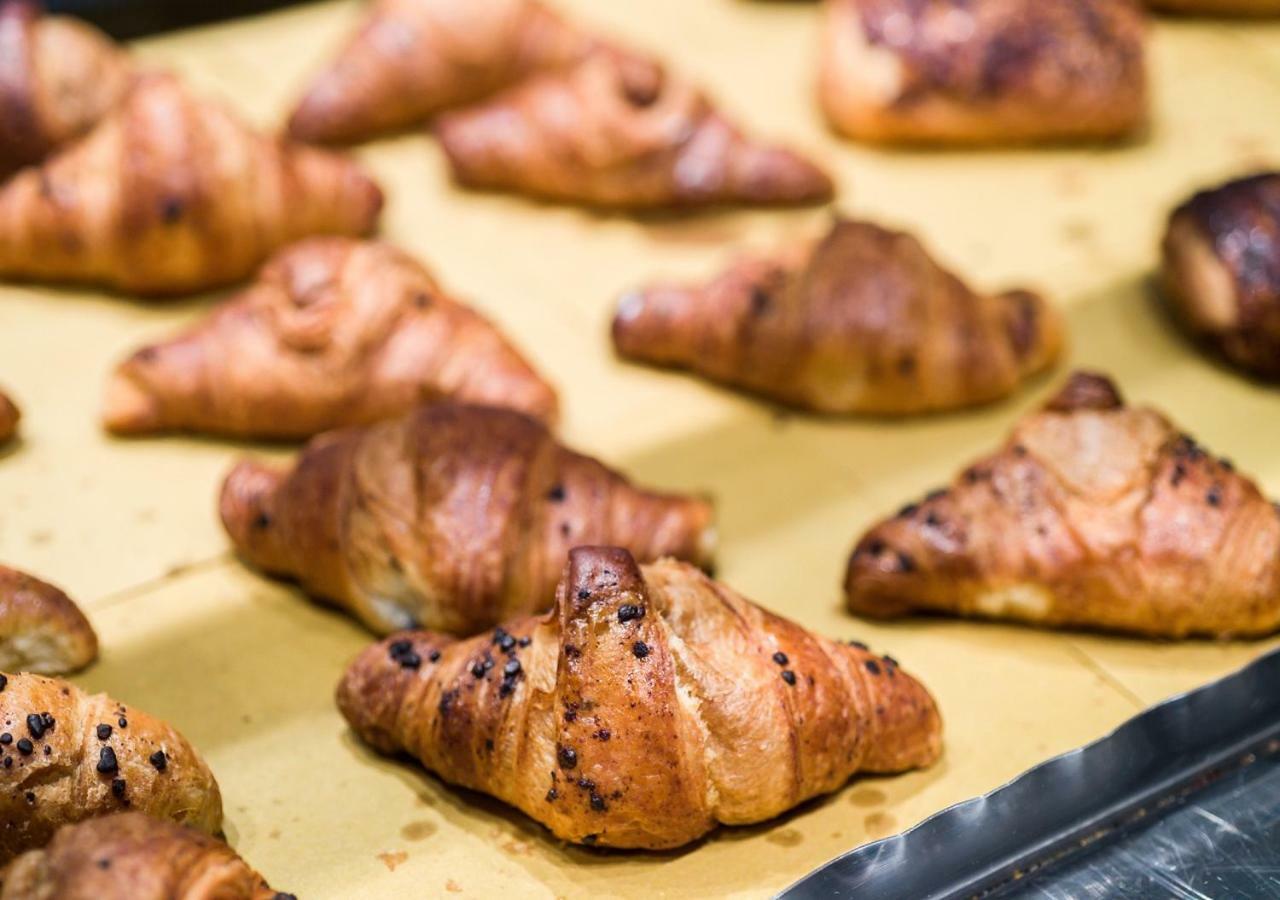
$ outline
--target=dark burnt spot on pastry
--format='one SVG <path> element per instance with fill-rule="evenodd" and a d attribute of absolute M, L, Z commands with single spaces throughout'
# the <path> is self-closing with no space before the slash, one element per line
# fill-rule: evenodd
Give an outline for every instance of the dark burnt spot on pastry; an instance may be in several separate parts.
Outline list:
<path fill-rule="evenodd" d="M 606 810 L 607 806 L 605 800 L 597 793 L 591 793 L 589 800 L 592 811 L 602 812 Z"/>
<path fill-rule="evenodd" d="M 641 619 L 645 616 L 645 609 L 642 605 L 629 604 L 625 604 L 619 607 L 617 615 L 619 622 L 624 624 L 631 621 Z"/>
<path fill-rule="evenodd" d="M 581 651 L 574 645 L 565 643 L 563 651 L 566 658 L 575 659 L 581 656 Z"/>
<path fill-rule="evenodd" d="M 413 299 L 414 306 L 420 309 L 427 309 L 431 304 L 431 298 L 426 292 L 417 292 Z"/>
<path fill-rule="evenodd" d="M 576 709 L 568 708 L 563 712 L 563 718 L 566 723 L 570 723 L 575 721 L 577 717 Z"/>
<path fill-rule="evenodd" d="M 181 220 L 185 212 L 186 205 L 182 198 L 170 196 L 163 199 L 161 203 L 160 213 L 163 222 L 168 225 L 172 225 Z"/>
<path fill-rule="evenodd" d="M 773 654 L 772 657 L 773 662 L 781 666 L 785 666 L 789 663 L 789 658 L 784 652 L 778 651 Z"/>
<path fill-rule="evenodd" d="M 636 641 L 632 646 L 632 654 L 638 659 L 642 659 L 647 658 L 651 651 L 648 645 L 643 641 Z"/>
<path fill-rule="evenodd" d="M 25 756 L 30 755 L 34 752 L 34 745 L 28 738 L 22 738 L 17 743 L 17 748 L 21 754 Z"/>
<path fill-rule="evenodd" d="M 942 524 L 942 520 L 935 512 L 931 511 L 925 515 L 924 523 L 927 527 L 934 528 L 939 528 Z"/>
<path fill-rule="evenodd" d="M 104 857 L 96 860 L 96 864 L 98 868 L 102 870 L 106 870 L 110 868 L 111 863 L 110 859 Z"/>
<path fill-rule="evenodd" d="M 253 520 L 252 525 L 255 529 L 262 530 L 269 528 L 272 524 L 272 518 L 268 513 L 259 511 Z"/>
<path fill-rule="evenodd" d="M 106 740 L 110 738 L 113 730 L 111 725 L 103 723 L 96 726 L 96 735 L 99 740 Z"/>
<path fill-rule="evenodd" d="M 43 754 L 47 756 L 51 755 L 52 751 L 50 745 L 46 744 L 43 747 Z"/>
<path fill-rule="evenodd" d="M 763 315 L 769 311 L 772 303 L 772 299 L 766 287 L 762 285 L 751 285 L 750 292 L 751 315 L 758 317 Z"/>
<path fill-rule="evenodd" d="M 560 524 L 560 529 L 562 536 L 567 538 L 571 533 L 571 526 L 566 522 Z"/>
<path fill-rule="evenodd" d="M 606 742 L 611 739 L 611 731 L 606 728 L 601 728 L 592 733 L 592 737 L 599 741 Z"/>
<path fill-rule="evenodd" d="M 881 668 L 879 663 L 874 660 L 866 660 L 864 663 L 865 668 L 870 674 L 875 675 L 881 674 Z"/>
<path fill-rule="evenodd" d="M 159 772 L 164 772 L 167 767 L 167 757 L 163 750 L 158 750 L 150 755 L 149 760 L 150 764 Z"/>
<path fill-rule="evenodd" d="M 908 378 L 915 374 L 917 366 L 917 362 L 915 356 L 907 352 L 899 358 L 896 364 L 896 369 L 900 377 Z"/>
<path fill-rule="evenodd" d="M 1207 504 L 1212 507 L 1216 508 L 1220 506 L 1222 501 L 1222 495 L 1220 486 L 1214 484 L 1207 492 L 1205 498 Z"/>
<path fill-rule="evenodd" d="M 448 716 L 451 712 L 459 696 L 459 690 L 455 688 L 444 691 L 438 704 L 438 712 L 443 716 Z"/>
<path fill-rule="evenodd" d="M 429 661 L 433 663 L 438 662 L 441 657 L 441 651 L 437 649 L 432 649 L 428 655 Z"/>
<path fill-rule="evenodd" d="M 577 765 L 578 760 L 576 751 L 573 748 L 561 745 L 557 745 L 557 757 L 560 767 L 565 770 L 573 770 Z"/>
<path fill-rule="evenodd" d="M 878 557 L 886 551 L 886 546 L 882 540 L 876 539 L 872 539 L 865 545 L 864 549 L 867 554 Z"/>
<path fill-rule="evenodd" d="M 484 742 L 484 748 L 486 752 L 492 752 L 494 749 L 494 743 L 492 739 L 486 738 Z"/>
<path fill-rule="evenodd" d="M 790 686 L 795 686 L 797 681 L 795 673 L 791 670 L 787 669 L 781 672 L 781 679 Z"/>
<path fill-rule="evenodd" d="M 559 795 L 557 790 L 554 786 L 547 791 L 544 799 L 548 802 L 553 802 L 557 799 Z"/>
<path fill-rule="evenodd" d="M 868 645 L 861 641 L 855 639 L 851 639 L 847 642 L 849 646 L 865 651 L 869 650 Z"/>
<path fill-rule="evenodd" d="M 1024 458 L 1027 454 L 1026 448 L 1021 444 L 1015 444 L 1012 448 L 1013 455 L 1019 458 Z"/>
<path fill-rule="evenodd" d="M 547 494 L 547 498 L 550 502 L 557 503 L 563 502 L 566 498 L 566 492 L 563 484 L 557 484 L 550 489 Z"/>
<path fill-rule="evenodd" d="M 896 565 L 899 572 L 904 573 L 911 573 L 915 571 L 917 567 L 915 561 L 912 556 L 904 552 L 898 552 L 896 556 Z"/>

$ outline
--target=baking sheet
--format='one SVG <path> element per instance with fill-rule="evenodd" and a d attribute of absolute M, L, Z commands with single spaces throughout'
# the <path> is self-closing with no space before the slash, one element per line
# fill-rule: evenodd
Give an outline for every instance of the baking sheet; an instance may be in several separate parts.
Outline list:
<path fill-rule="evenodd" d="M 620 292 L 655 276 L 706 276 L 743 244 L 765 245 L 823 227 L 830 211 L 738 212 L 640 222 L 452 189 L 437 146 L 414 133 L 360 149 L 389 192 L 383 233 L 425 260 L 449 287 L 495 317 L 563 391 L 565 439 L 655 485 L 713 491 L 721 502 L 721 577 L 763 604 L 830 636 L 857 637 L 898 658 L 936 693 L 946 724 L 946 757 L 929 772 L 860 780 L 769 825 L 723 831 L 685 852 L 658 855 L 593 853 L 555 843 L 536 825 L 484 798 L 451 790 L 413 767 L 373 756 L 350 737 L 330 699 L 342 667 L 370 638 L 352 623 L 242 568 L 229 554 L 214 511 L 218 481 L 237 455 L 283 451 L 201 440 L 116 441 L 102 436 L 95 421 L 103 382 L 113 363 L 133 347 L 205 312 L 216 296 L 156 307 L 84 291 L 0 287 L 0 381 L 25 406 L 25 440 L 0 458 L 0 558 L 61 584 L 83 603 L 103 638 L 103 660 L 77 681 L 169 718 L 203 750 L 224 789 L 230 840 L 279 887 L 306 897 L 763 897 L 854 846 L 895 833 L 954 803 L 988 791 L 1044 759 L 1097 738 L 1151 703 L 1234 670 L 1277 642 L 1168 644 L 937 620 L 868 625 L 842 613 L 839 583 L 852 541 L 872 521 L 948 478 L 1053 388 L 1053 378 L 990 410 L 902 423 L 825 421 L 787 415 L 697 381 L 615 362 L 606 339 L 611 306 Z M 1042 288 L 1067 309 L 1073 339 L 1069 363 L 1109 369 L 1132 398 L 1157 404 L 1280 496 L 1280 397 L 1192 353 L 1153 306 L 1146 285 L 1165 211 L 1194 187 L 1280 157 L 1280 28 L 1267 24 L 1161 23 L 1154 29 L 1155 126 L 1149 139 L 1124 148 L 981 153 L 895 153 L 852 147 L 827 135 L 811 97 L 817 20 L 811 4 L 738 0 L 652 0 L 644 5 L 564 0 L 566 10 L 663 52 L 761 134 L 785 136 L 825 160 L 840 179 L 839 209 L 914 229 L 944 259 L 986 288 L 1017 281 Z M 142 59 L 171 67 L 262 124 L 277 124 L 306 77 L 357 18 L 357 2 L 325 2 L 139 42 Z"/>

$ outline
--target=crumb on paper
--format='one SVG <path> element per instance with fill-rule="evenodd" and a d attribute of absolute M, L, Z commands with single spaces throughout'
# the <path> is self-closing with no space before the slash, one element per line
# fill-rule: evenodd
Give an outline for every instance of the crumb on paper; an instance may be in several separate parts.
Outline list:
<path fill-rule="evenodd" d="M 389 851 L 377 854 L 377 858 L 382 861 L 390 872 L 394 872 L 397 867 L 407 861 L 409 854 L 405 851 Z"/>
<path fill-rule="evenodd" d="M 452 879 L 447 879 L 445 886 L 446 891 L 453 893 L 458 893 L 462 892 L 462 887 L 457 882 Z"/>

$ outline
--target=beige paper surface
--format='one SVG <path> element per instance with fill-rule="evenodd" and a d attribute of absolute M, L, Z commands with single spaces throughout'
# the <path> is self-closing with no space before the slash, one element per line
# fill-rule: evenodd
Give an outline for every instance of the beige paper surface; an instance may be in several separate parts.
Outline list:
<path fill-rule="evenodd" d="M 770 408 L 685 377 L 617 363 L 607 343 L 607 321 L 618 293 L 652 277 L 707 275 L 742 245 L 762 245 L 822 227 L 828 211 L 740 212 L 644 223 L 453 190 L 435 144 L 416 134 L 360 149 L 390 194 L 383 233 L 420 256 L 451 289 L 492 314 L 562 388 L 565 439 L 655 485 L 713 490 L 721 510 L 721 577 L 763 604 L 830 636 L 857 637 L 898 658 L 936 693 L 946 722 L 946 758 L 930 771 L 894 778 L 862 779 L 769 825 L 723 831 L 683 853 L 660 855 L 591 853 L 558 844 L 535 824 L 485 798 L 452 790 L 409 765 L 379 759 L 355 742 L 332 705 L 332 691 L 346 661 L 371 639 L 352 622 L 246 570 L 231 557 L 214 512 L 218 482 L 231 461 L 250 447 L 188 439 L 117 441 L 100 434 L 96 416 L 105 373 L 132 347 L 204 312 L 214 296 L 156 307 L 82 291 L 0 287 L 0 381 L 25 408 L 23 443 L 0 456 L 0 558 L 63 585 L 85 605 L 103 639 L 103 660 L 77 681 L 170 719 L 204 751 L 225 792 L 229 839 L 278 886 L 306 898 L 467 897 L 757 897 L 773 892 L 843 850 L 905 828 L 948 805 L 993 788 L 1040 760 L 1100 736 L 1147 704 L 1234 670 L 1274 643 L 1173 645 L 938 620 L 871 626 L 841 612 L 839 583 L 852 541 L 871 521 L 935 486 L 998 439 L 1067 369 L 1008 402 L 980 412 L 899 423 L 777 417 Z M 1153 31 L 1155 122 L 1150 139 L 1125 149 L 974 153 L 881 152 L 840 143 L 824 131 L 811 92 L 817 19 L 812 4 L 735 0 L 653 0 L 621 4 L 565 0 L 564 7 L 660 52 L 702 81 L 751 129 L 808 147 L 840 176 L 839 209 L 912 228 L 945 260 L 986 288 L 1020 281 L 1043 289 L 1069 310 L 1072 363 L 1110 370 L 1130 397 L 1157 404 L 1210 446 L 1280 495 L 1280 394 L 1237 377 L 1199 356 L 1164 322 L 1147 286 L 1165 212 L 1192 188 L 1280 157 L 1280 27 L 1163 21 Z M 358 4 L 339 1 L 150 40 L 136 47 L 146 61 L 171 66 L 263 124 L 278 123 L 305 77 L 356 17 Z"/>

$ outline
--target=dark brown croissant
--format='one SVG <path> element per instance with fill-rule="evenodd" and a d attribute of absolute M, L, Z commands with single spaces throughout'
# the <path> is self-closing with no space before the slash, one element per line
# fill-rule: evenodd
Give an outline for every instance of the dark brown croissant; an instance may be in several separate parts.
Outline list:
<path fill-rule="evenodd" d="M 543 610 L 550 605 L 566 552 L 576 545 L 606 541 L 626 547 L 644 561 L 668 555 L 707 565 L 714 542 L 712 505 L 703 499 L 643 490 L 594 460 L 560 446 L 545 427 L 518 413 L 490 408 L 438 405 L 366 428 L 328 434 L 314 440 L 289 472 L 246 461 L 230 472 L 222 490 L 221 519 L 241 555 L 269 573 L 298 579 L 310 593 L 340 605 L 380 634 L 419 625 L 469 635 L 514 616 Z"/>
<path fill-rule="evenodd" d="M 1262 635 L 1280 628 L 1280 512 L 1225 460 L 1215 460 L 1155 410 L 1125 407 L 1112 383 L 1102 376 L 1077 373 L 1045 409 L 1024 419 L 999 451 L 969 467 L 947 490 L 939 491 L 874 527 L 859 542 L 849 562 L 846 584 L 849 609 L 865 616 L 894 617 L 918 610 L 1007 619 L 1046 625 L 1097 628 L 1163 637 Z"/>
<path fill-rule="evenodd" d="M 219 788 L 203 760 L 178 732 L 165 723 L 102 694 L 89 695 L 64 680 L 25 674 L 0 675 L 0 822 L 0 864 L 27 850 L 46 845 L 60 826 L 128 809 L 186 824 L 211 834 L 221 828 L 222 812 Z"/>
<path fill-rule="evenodd" d="M 1270 379 L 1280 379 L 1280 173 L 1264 173 L 1233 181 L 1195 195 L 1173 212 L 1163 242 L 1163 292 L 1188 332 L 1205 340 L 1233 364 L 1253 374 Z"/>
<path fill-rule="evenodd" d="M 1134 0 L 942 0 L 907 3 L 896 0 L 826 0 L 819 96 L 828 119 L 836 130 L 858 140 L 960 144 L 1117 138 L 1135 131 L 1145 123 L 1147 96 L 1144 51 L 1146 25 L 1143 11 Z"/>
<path fill-rule="evenodd" d="M 407 412 L 421 403 L 455 400 L 510 407 L 546 421 L 554 421 L 557 404 L 554 390 L 537 375 L 521 355 L 485 317 L 448 297 L 418 262 L 386 244 L 341 238 L 312 238 L 284 250 L 265 267 L 253 285 L 185 333 L 169 341 L 139 350 L 118 368 L 108 387 L 103 421 L 112 432 L 131 434 L 181 430 L 264 438 L 299 438 L 344 425 L 364 424 Z"/>
<path fill-rule="evenodd" d="M 18 426 L 21 416 L 20 410 L 12 400 L 2 392 L 0 392 L 0 445 L 4 445 L 16 435 Z"/>
<path fill-rule="evenodd" d="M 1012 393 L 1024 379 L 1051 366 L 1060 354 L 1064 329 L 1058 313 L 1035 294 L 1021 290 L 981 296 L 934 262 L 915 238 L 863 222 L 841 221 L 822 240 L 794 246 L 776 255 L 741 258 L 708 284 L 695 287 L 659 286 L 625 296 L 613 324 L 614 345 L 624 357 L 681 368 L 800 407 L 830 413 L 906 414 L 949 409 L 988 402 Z"/>
<path fill-rule="evenodd" d="M 98 647 L 97 637 L 88 621 L 77 605 L 60 589 L 14 569 L 0 565 L 0 670 L 56 674 L 76 671 L 88 665 L 97 657 Z"/>
<path fill-rule="evenodd" d="M 0 876 L 0 900 L 297 900 L 293 896 L 271 890 L 265 880 L 224 843 L 199 831 L 134 812 L 123 812 L 60 828 L 46 848 L 31 851 L 15 859 Z"/>
<path fill-rule="evenodd" d="M 640 569 L 625 549 L 580 547 L 571 551 L 553 611 L 462 642 L 427 632 L 404 632 L 373 646 L 353 661 L 337 691 L 338 706 L 359 735 L 382 752 L 408 752 L 444 780 L 493 795 L 527 813 L 564 840 L 607 847 L 657 849 L 683 846 L 722 824 L 748 824 L 772 818 L 813 796 L 836 790 L 857 772 L 897 772 L 931 764 L 941 753 L 941 723 L 932 697 L 891 659 L 820 637 L 765 611 L 688 565 L 667 560 Z"/>
<path fill-rule="evenodd" d="M 19 173 L 0 189 L 0 277 L 93 283 L 139 294 L 156 295 L 190 293 L 245 279 L 278 248 L 309 234 L 363 234 L 374 228 L 382 200 L 380 190 L 353 162 L 338 155 L 261 136 L 247 128 L 221 106 L 197 99 L 171 75 L 141 77 L 122 105 L 95 130 L 42 165 Z"/>
<path fill-rule="evenodd" d="M 378 0 L 336 59 L 311 84 L 289 122 L 289 133 L 297 139 L 322 142 L 353 142 L 425 121 L 440 111 L 478 101 L 536 71 L 563 67 L 581 58 L 593 43 L 589 37 L 537 0 L 490 0 L 460 3 L 455 0 Z"/>
<path fill-rule="evenodd" d="M 689 207 L 723 203 L 774 204 L 825 202 L 833 195 L 833 184 L 824 172 L 794 152 L 750 139 L 729 123 L 697 89 L 648 60 L 611 50 L 598 52 L 567 72 L 539 75 L 480 106 L 442 116 L 436 128 L 458 182 L 471 187 L 514 191 L 548 199 L 619 208 Z"/>
<path fill-rule="evenodd" d="M 115 106 L 126 91 L 131 68 L 123 53 L 103 33 L 71 17 L 41 15 L 40 4 L 26 0 L 0 0 L 0 182 L 21 167 L 36 163 L 67 142 L 85 133 Z"/>

